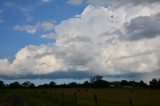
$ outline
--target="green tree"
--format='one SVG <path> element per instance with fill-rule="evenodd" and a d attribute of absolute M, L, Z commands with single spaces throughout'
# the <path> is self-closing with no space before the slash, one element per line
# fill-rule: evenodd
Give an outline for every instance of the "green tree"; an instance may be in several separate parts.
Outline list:
<path fill-rule="evenodd" d="M 0 88 L 4 88 L 5 86 L 4 82 L 2 81 L 0 81 Z"/>

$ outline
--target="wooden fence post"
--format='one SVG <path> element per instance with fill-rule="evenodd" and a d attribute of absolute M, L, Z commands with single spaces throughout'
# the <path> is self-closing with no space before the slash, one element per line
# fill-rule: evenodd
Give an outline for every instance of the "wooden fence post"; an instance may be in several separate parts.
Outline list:
<path fill-rule="evenodd" d="M 57 98 L 57 93 L 56 92 L 54 93 L 56 98 Z"/>
<path fill-rule="evenodd" d="M 76 106 L 77 102 L 77 96 L 75 92 L 74 93 L 74 103 Z"/>
<path fill-rule="evenodd" d="M 94 95 L 94 100 L 95 106 L 97 106 L 98 102 L 97 98 L 97 94 Z"/>
<path fill-rule="evenodd" d="M 62 99 L 64 99 L 64 95 L 62 91 L 61 93 Z"/>
<path fill-rule="evenodd" d="M 64 95 L 62 91 L 61 93 L 62 101 L 61 102 L 61 106 L 64 106 Z"/>
<path fill-rule="evenodd" d="M 133 106 L 132 95 L 133 89 L 131 87 L 129 90 L 130 95 L 129 100 L 129 106 Z"/>
<path fill-rule="evenodd" d="M 131 97 L 129 97 L 129 106 L 133 106 L 133 102 Z"/>

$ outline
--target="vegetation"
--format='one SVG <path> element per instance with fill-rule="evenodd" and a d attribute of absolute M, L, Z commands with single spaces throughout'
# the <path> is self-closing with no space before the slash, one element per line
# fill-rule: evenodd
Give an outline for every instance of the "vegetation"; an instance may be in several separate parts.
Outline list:
<path fill-rule="evenodd" d="M 0 106 L 5 106 L 3 102 L 9 102 L 5 99 L 13 92 L 20 96 L 23 100 L 23 101 L 26 105 L 27 106 L 76 106 L 160 106 L 160 100 L 159 102 L 160 94 L 160 89 L 159 91 L 160 85 L 160 80 L 154 79 L 156 78 L 153 79 L 147 84 L 142 81 L 137 82 L 135 81 L 126 81 L 128 80 L 117 81 L 111 82 L 103 80 L 102 76 L 97 75 L 97 76 L 92 77 L 87 81 L 81 84 L 77 84 L 76 82 L 70 82 L 72 83 L 58 85 L 53 81 L 52 80 L 49 84 L 45 84 L 36 86 L 32 83 L 28 81 L 25 82 L 21 84 L 18 82 L 14 82 L 8 85 L 4 84 L 3 81 L 0 81 Z"/>
<path fill-rule="evenodd" d="M 160 106 L 160 100 L 159 102 L 160 94 L 160 90 L 156 89 L 152 90 L 153 89 L 132 89 L 132 92 L 130 89 L 118 88 L 105 88 L 101 89 L 87 88 L 38 88 L 34 89 L 16 89 L 15 92 L 17 92 L 22 98 L 27 106 L 73 106 Z M 10 91 L 11 93 L 11 88 Z M 6 93 L 8 92 L 3 92 Z"/>
<path fill-rule="evenodd" d="M 126 81 L 128 80 L 116 81 L 111 82 L 104 80 L 103 81 L 103 77 L 99 75 L 97 75 L 93 77 L 90 77 L 89 81 L 84 81 L 84 83 L 79 83 L 73 82 L 66 84 L 57 85 L 54 81 L 52 81 L 48 84 L 44 84 L 36 86 L 35 85 L 34 83 L 27 81 L 21 84 L 19 82 L 15 82 L 11 83 L 8 85 L 4 84 L 4 82 L 2 81 L 0 81 L 0 87 L 1 89 L 8 88 L 145 88 L 160 89 L 160 79 L 153 78 L 150 82 L 149 80 L 149 84 L 148 84 L 143 81 L 138 81 L 140 82 L 134 81 Z"/>

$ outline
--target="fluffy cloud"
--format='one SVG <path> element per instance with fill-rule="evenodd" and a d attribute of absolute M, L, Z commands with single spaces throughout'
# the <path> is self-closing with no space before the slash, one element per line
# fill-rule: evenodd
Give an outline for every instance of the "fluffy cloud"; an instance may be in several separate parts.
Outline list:
<path fill-rule="evenodd" d="M 44 34 L 40 37 L 50 39 L 55 39 L 55 33 L 51 32 L 50 33 Z"/>
<path fill-rule="evenodd" d="M 41 30 L 44 31 L 53 31 L 54 29 L 54 24 L 52 22 L 48 22 L 46 21 L 45 23 L 45 21 L 41 23 L 37 23 L 36 25 L 17 25 L 12 29 L 19 31 L 24 31 L 31 34 L 35 34 L 36 32 Z"/>
<path fill-rule="evenodd" d="M 31 45 L 21 49 L 16 55 L 12 63 L 5 59 L 0 60 L 0 63 L 3 67 L 0 68 L 0 72 L 7 76 L 8 75 L 22 76 L 29 75 L 45 75 L 57 73 L 69 73 L 80 72 L 96 74 L 111 75 L 126 75 L 130 73 L 150 73 L 155 72 L 160 69 L 160 52 L 159 48 L 160 44 L 159 41 L 160 39 L 158 25 L 159 27 L 159 19 L 158 10 L 155 8 L 160 5 L 152 3 L 155 7 L 153 8 L 147 5 L 143 7 L 140 5 L 128 9 L 121 7 L 117 9 L 113 10 L 110 8 L 106 8 L 102 6 L 94 6 L 90 5 L 86 7 L 82 13 L 78 16 L 63 21 L 59 24 L 54 26 L 54 32 L 47 35 L 43 35 L 42 37 L 47 38 L 52 38 L 56 39 L 56 43 L 52 44 L 36 46 Z M 52 28 L 48 27 L 51 24 L 39 24 L 40 28 L 44 30 L 52 30 Z M 153 26 L 158 26 L 154 29 Z M 8 70 L 5 73 L 4 70 Z M 141 39 L 146 38 L 148 39 Z"/>
<path fill-rule="evenodd" d="M 69 4 L 78 5 L 82 4 L 84 0 L 68 0 L 67 3 Z"/>
<path fill-rule="evenodd" d="M 157 16 L 143 16 L 137 17 L 131 20 L 130 23 L 126 24 L 126 28 L 127 34 L 130 40 L 134 40 L 144 38 L 151 38 L 157 36 L 159 36 L 160 34 L 160 14 L 155 15 Z"/>
<path fill-rule="evenodd" d="M 35 26 L 27 25 L 23 26 L 17 25 L 14 27 L 14 30 L 22 31 L 26 31 L 28 33 L 34 34 L 37 30 Z"/>
<path fill-rule="evenodd" d="M 62 62 L 61 60 L 56 58 L 56 57 L 52 52 L 52 48 L 48 47 L 50 46 L 43 45 L 37 46 L 30 45 L 23 48 L 16 54 L 15 58 L 12 63 L 9 63 L 7 59 L 0 60 L 0 64 L 4 66 L 0 68 L 1 72 L 5 75 L 9 75 L 9 76 L 14 74 L 15 76 L 24 75 L 24 76 L 28 74 L 37 75 L 44 74 L 48 74 L 56 71 L 63 70 L 64 70 L 62 65 L 61 62 Z"/>
<path fill-rule="evenodd" d="M 0 68 L 0 72 L 2 76 L 9 75 L 15 75 L 16 71 L 15 73 L 16 69 L 15 71 L 14 68 L 9 62 L 8 59 L 1 59 L 0 62 L 1 67 Z M 6 70 L 7 70 L 7 71 L 6 72 Z"/>
<path fill-rule="evenodd" d="M 155 3 L 159 3 L 160 1 L 158 0 L 120 0 L 122 1 L 116 0 L 87 0 L 88 5 L 89 4 L 96 5 L 102 5 L 100 6 L 104 5 L 102 6 L 111 5 L 112 5 L 119 8 L 119 7 L 128 5 L 132 6 L 143 5 L 144 6 L 145 5 L 149 5 Z"/>
<path fill-rule="evenodd" d="M 96 5 L 104 6 L 114 6 L 116 8 L 127 6 L 132 6 L 143 5 L 143 6 L 147 5 L 151 5 L 155 3 L 155 4 L 160 2 L 159 0 L 120 0 L 122 1 L 117 0 L 68 0 L 68 3 L 75 5 L 79 5 L 83 3 L 85 1 L 85 3 L 93 5 L 94 5 L 98 6 Z"/>
<path fill-rule="evenodd" d="M 50 2 L 52 0 L 41 0 L 44 2 Z"/>

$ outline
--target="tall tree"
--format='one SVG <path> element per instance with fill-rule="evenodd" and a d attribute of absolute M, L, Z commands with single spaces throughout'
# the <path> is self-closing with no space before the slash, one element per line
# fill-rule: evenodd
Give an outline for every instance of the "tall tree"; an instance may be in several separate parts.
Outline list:
<path fill-rule="evenodd" d="M 0 88 L 4 88 L 5 86 L 4 82 L 2 81 L 0 81 Z"/>
<path fill-rule="evenodd" d="M 14 82 L 8 85 L 10 86 L 8 87 L 13 88 L 20 88 L 22 86 L 18 83 L 20 82 Z"/>
<path fill-rule="evenodd" d="M 150 87 L 153 88 L 158 88 L 158 82 L 156 78 L 154 78 L 148 83 L 150 83 Z"/>
<path fill-rule="evenodd" d="M 93 84 L 98 81 L 102 80 L 103 76 L 97 75 L 93 77 L 90 77 L 90 83 Z"/>
<path fill-rule="evenodd" d="M 57 84 L 53 81 L 51 81 L 48 86 L 51 87 L 55 87 L 56 85 Z"/>

